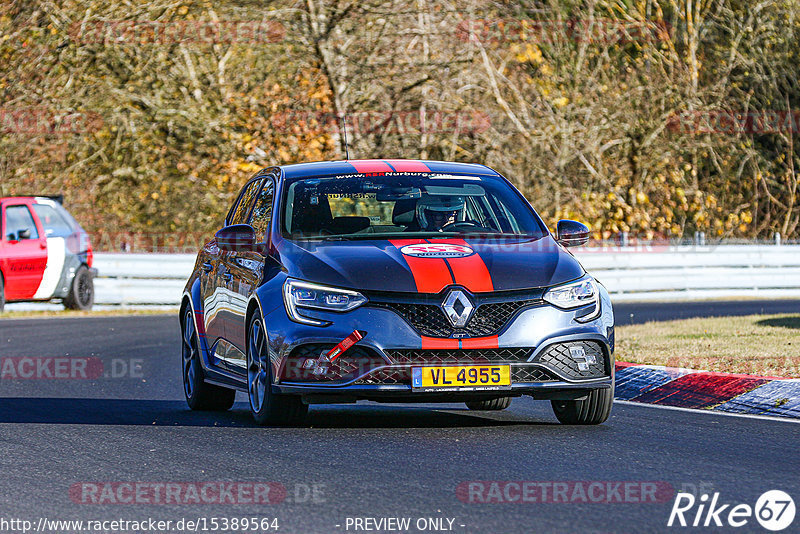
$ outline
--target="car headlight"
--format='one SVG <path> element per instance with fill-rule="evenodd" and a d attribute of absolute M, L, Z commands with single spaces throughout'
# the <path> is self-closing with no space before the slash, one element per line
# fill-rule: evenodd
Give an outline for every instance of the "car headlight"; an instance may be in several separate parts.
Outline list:
<path fill-rule="evenodd" d="M 584 322 L 596 318 L 600 311 L 599 300 L 599 292 L 596 281 L 588 275 L 577 281 L 554 287 L 545 292 L 543 300 L 559 308 L 566 309 L 572 309 L 587 306 L 593 304 L 595 307 L 593 311 L 587 315 L 577 318 L 578 321 Z"/>
<path fill-rule="evenodd" d="M 320 326 L 327 322 L 303 315 L 303 309 L 308 309 L 339 312 L 345 312 L 353 310 L 367 302 L 367 298 L 357 292 L 349 290 L 332 288 L 298 280 L 288 279 L 284 284 L 284 302 L 288 316 L 295 322 Z"/>

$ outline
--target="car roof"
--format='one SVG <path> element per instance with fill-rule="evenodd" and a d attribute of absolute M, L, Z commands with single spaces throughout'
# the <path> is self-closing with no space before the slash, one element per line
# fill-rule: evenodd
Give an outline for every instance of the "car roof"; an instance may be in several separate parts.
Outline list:
<path fill-rule="evenodd" d="M 327 161 L 286 165 L 279 166 L 286 178 L 364 173 L 397 172 L 426 172 L 467 174 L 487 176 L 500 176 L 496 171 L 484 165 L 479 164 L 422 160 L 383 159 L 362 160 Z"/>
<path fill-rule="evenodd" d="M 38 203 L 41 202 L 47 203 L 52 202 L 57 202 L 61 205 L 60 196 L 49 196 L 41 195 L 39 196 L 22 196 L 4 197 L 0 197 L 0 203 L 10 201 L 21 201 Z"/>
<path fill-rule="evenodd" d="M 19 196 L 15 197 L 0 197 L 0 202 L 13 201 L 32 201 L 36 198 L 35 197 L 27 196 Z"/>

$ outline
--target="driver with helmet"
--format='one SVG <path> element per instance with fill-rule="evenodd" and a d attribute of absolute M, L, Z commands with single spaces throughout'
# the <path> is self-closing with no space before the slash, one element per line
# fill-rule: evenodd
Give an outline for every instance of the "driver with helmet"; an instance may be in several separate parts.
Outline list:
<path fill-rule="evenodd" d="M 422 231 L 441 231 L 444 226 L 459 221 L 465 207 L 465 202 L 463 197 L 453 196 L 431 195 L 424 195 L 418 202 L 416 208 L 416 217 Z"/>

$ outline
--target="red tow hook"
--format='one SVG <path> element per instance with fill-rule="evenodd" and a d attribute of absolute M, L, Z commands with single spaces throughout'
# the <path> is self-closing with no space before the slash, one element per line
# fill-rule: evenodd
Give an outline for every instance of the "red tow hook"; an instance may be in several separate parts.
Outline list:
<path fill-rule="evenodd" d="M 334 361 L 355 344 L 366 336 L 367 332 L 363 332 L 356 330 L 343 340 L 325 355 L 330 363 Z"/>
<path fill-rule="evenodd" d="M 329 364 L 333 362 L 367 335 L 367 332 L 356 330 L 329 351 L 320 355 L 319 359 L 307 359 L 303 364 L 303 369 L 313 369 L 312 373 L 315 375 L 326 375 L 329 369 Z"/>

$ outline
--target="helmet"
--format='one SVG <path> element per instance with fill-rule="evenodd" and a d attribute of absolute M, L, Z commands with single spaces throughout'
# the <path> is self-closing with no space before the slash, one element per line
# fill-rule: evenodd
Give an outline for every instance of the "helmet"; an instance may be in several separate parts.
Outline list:
<path fill-rule="evenodd" d="M 431 222 L 428 213 L 433 212 L 440 212 L 444 214 L 453 214 L 457 215 L 465 209 L 465 202 L 463 197 L 453 196 L 431 195 L 424 195 L 417 203 L 416 210 L 417 220 L 423 229 L 428 228 Z"/>

